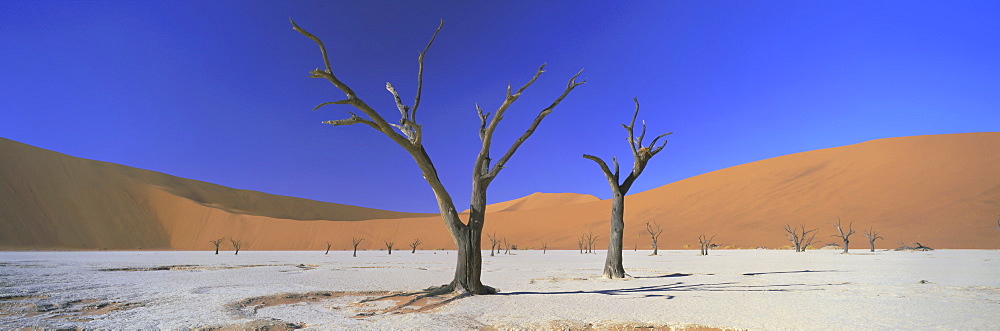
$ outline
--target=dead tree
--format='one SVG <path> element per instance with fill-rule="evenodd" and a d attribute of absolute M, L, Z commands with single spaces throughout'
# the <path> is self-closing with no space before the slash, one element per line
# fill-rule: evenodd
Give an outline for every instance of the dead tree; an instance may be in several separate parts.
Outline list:
<path fill-rule="evenodd" d="M 870 252 L 875 252 L 875 240 L 880 239 L 885 239 L 881 237 L 880 237 L 878 232 L 875 232 L 872 227 L 871 229 L 865 231 L 863 234 L 868 240 L 870 247 Z"/>
<path fill-rule="evenodd" d="M 215 255 L 218 255 L 219 253 L 219 249 L 220 245 L 224 240 L 226 238 L 218 238 L 220 239 L 208 241 L 211 243 L 215 246 Z"/>
<path fill-rule="evenodd" d="M 543 242 L 541 246 L 541 247 L 543 250 L 543 254 L 547 254 L 546 253 L 548 247 L 547 246 L 547 242 Z"/>
<path fill-rule="evenodd" d="M 642 144 L 646 133 L 645 121 L 642 122 L 642 129 L 637 138 L 635 131 L 635 121 L 639 111 L 639 101 L 634 97 L 635 109 L 631 122 L 627 125 L 621 124 L 627 132 L 627 141 L 631 149 L 633 160 L 632 170 L 626 178 L 619 183 L 619 165 L 616 157 L 612 158 L 614 168 L 613 172 L 601 158 L 586 154 L 582 156 L 597 163 L 603 172 L 610 186 L 612 193 L 612 205 L 609 243 L 603 276 L 610 279 L 625 278 L 625 273 L 622 261 L 622 253 L 624 222 L 624 198 L 634 182 L 642 173 L 649 160 L 663 149 L 667 143 L 665 139 L 661 145 L 656 146 L 658 140 L 672 133 L 662 134 L 653 139 L 647 147 Z"/>
<path fill-rule="evenodd" d="M 327 243 L 326 241 L 326 251 L 324 255 L 328 255 L 329 252 L 331 248 L 332 244 L 328 241 Z"/>
<path fill-rule="evenodd" d="M 815 242 L 815 232 L 819 229 L 805 230 L 804 225 L 800 225 L 800 229 L 793 228 L 786 224 L 784 227 L 785 231 L 788 232 L 787 237 L 793 244 L 795 252 L 804 252 L 808 246 Z M 812 236 L 808 236 L 811 232 Z"/>
<path fill-rule="evenodd" d="M 646 228 L 647 232 L 651 235 L 651 238 L 653 251 L 652 256 L 658 255 L 658 238 L 663 231 L 658 224 L 654 221 L 652 227 L 649 222 L 646 222 Z"/>
<path fill-rule="evenodd" d="M 580 253 L 580 254 L 584 254 L 584 252 L 585 240 L 583 235 L 580 235 L 582 236 L 578 238 L 578 245 Z"/>
<path fill-rule="evenodd" d="M 596 241 L 599 237 L 600 236 L 595 236 L 592 231 L 585 234 L 583 236 L 584 241 L 583 239 L 585 245 L 586 253 L 595 253 L 593 250 L 593 246 Z"/>
<path fill-rule="evenodd" d="M 491 244 L 490 256 L 495 256 L 493 252 L 498 250 L 497 249 L 499 242 L 496 238 L 495 232 L 492 234 L 487 234 Z"/>
<path fill-rule="evenodd" d="M 352 257 L 356 257 L 356 255 L 357 249 L 359 245 L 364 239 L 362 238 L 358 238 L 352 237 L 353 253 Z"/>
<path fill-rule="evenodd" d="M 511 244 L 508 242 L 506 238 L 504 238 L 503 241 L 505 252 L 506 255 L 510 255 Z"/>
<path fill-rule="evenodd" d="M 388 255 L 391 255 L 393 246 L 394 246 L 394 242 L 392 241 L 384 241 L 385 246 L 387 247 Z"/>
<path fill-rule="evenodd" d="M 411 254 L 414 254 L 417 247 L 422 243 L 419 238 L 418 238 L 409 244 L 410 248 L 411 246 Z"/>
<path fill-rule="evenodd" d="M 240 250 L 242 245 L 240 240 L 230 239 L 232 245 L 235 251 L 234 255 L 238 255 L 238 253 Z"/>
<path fill-rule="evenodd" d="M 848 253 L 850 239 L 849 241 L 849 236 L 855 233 L 853 229 L 853 222 L 849 223 L 849 227 L 846 233 L 842 228 L 840 219 L 838 216 L 838 224 L 831 224 L 838 230 L 839 234 L 835 234 L 830 236 L 840 238 L 843 242 L 843 255 Z"/>
<path fill-rule="evenodd" d="M 442 219 L 456 244 L 458 261 L 452 282 L 435 290 L 442 293 L 451 291 L 475 294 L 490 294 L 496 292 L 494 288 L 482 284 L 481 279 L 482 266 L 481 239 L 485 220 L 486 193 L 488 187 L 522 144 L 534 133 L 538 126 L 573 89 L 585 83 L 576 81 L 582 70 L 570 78 L 564 90 L 554 101 L 539 112 L 528 127 L 495 162 L 490 153 L 495 130 L 510 106 L 520 97 L 522 92 L 534 83 L 543 72 L 545 65 L 540 66 L 530 80 L 515 91 L 508 85 L 504 100 L 494 113 L 485 113 L 477 104 L 476 109 L 480 119 L 479 136 L 482 145 L 473 165 L 472 186 L 468 222 L 462 221 L 451 197 L 439 178 L 437 171 L 423 144 L 422 126 L 416 121 L 421 98 L 424 57 L 444 24 L 443 19 L 425 48 L 419 54 L 415 98 L 412 106 L 404 105 L 401 96 L 389 82 L 385 87 L 392 96 L 401 117 L 397 123 L 389 122 L 333 73 L 326 48 L 320 39 L 292 22 L 293 28 L 316 43 L 320 49 L 325 68 L 311 70 L 309 77 L 325 79 L 346 95 L 345 99 L 320 104 L 314 110 L 327 105 L 349 105 L 361 112 L 363 117 L 351 112 L 349 118 L 322 122 L 334 126 L 362 124 L 386 136 L 402 148 L 412 157 L 435 196 Z"/>
<path fill-rule="evenodd" d="M 704 233 L 700 235 L 698 239 L 700 244 L 700 255 L 705 256 L 707 256 L 709 250 L 712 246 L 712 241 L 715 237 L 717 234 L 712 236 L 711 238 L 706 237 Z"/>

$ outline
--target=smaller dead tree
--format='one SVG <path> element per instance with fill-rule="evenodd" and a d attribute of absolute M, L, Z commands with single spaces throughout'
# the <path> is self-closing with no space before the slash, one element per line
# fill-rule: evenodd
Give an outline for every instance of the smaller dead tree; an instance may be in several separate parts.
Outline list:
<path fill-rule="evenodd" d="M 211 243 L 215 246 L 215 255 L 218 255 L 219 253 L 219 249 L 220 245 L 224 240 L 226 238 L 218 238 L 220 239 L 208 241 Z"/>
<path fill-rule="evenodd" d="M 863 234 L 868 240 L 870 247 L 870 252 L 875 252 L 875 240 L 880 239 L 885 239 L 881 237 L 880 237 L 878 232 L 874 231 L 873 228 L 869 228 L 871 229 L 865 231 Z"/>
<path fill-rule="evenodd" d="M 717 234 L 709 238 L 703 233 L 698 238 L 700 245 L 700 255 L 705 256 L 707 256 L 709 250 L 712 246 L 712 241 L 715 237 Z"/>
<path fill-rule="evenodd" d="M 503 238 L 503 242 L 505 253 L 503 254 L 510 255 L 511 244 L 508 242 L 506 238 Z"/>
<path fill-rule="evenodd" d="M 543 249 L 543 254 L 547 254 L 546 253 L 548 247 L 547 246 L 547 242 L 543 242 L 541 245 L 542 251 Z"/>
<path fill-rule="evenodd" d="M 357 249 L 359 245 L 364 239 L 362 238 L 352 237 L 353 253 L 352 257 L 356 257 L 356 255 Z"/>
<path fill-rule="evenodd" d="M 804 252 L 809 245 L 815 243 L 815 233 L 818 229 L 805 230 L 804 225 L 800 225 L 800 229 L 793 228 L 786 224 L 784 228 L 787 233 L 788 231 L 787 238 L 792 242 L 795 252 Z"/>
<path fill-rule="evenodd" d="M 582 236 L 578 238 L 578 245 L 580 253 L 580 254 L 584 254 L 584 252 L 585 240 L 583 235 L 580 235 Z"/>
<path fill-rule="evenodd" d="M 650 255 L 658 255 L 658 238 L 663 231 L 658 224 L 654 221 L 652 226 L 649 222 L 646 222 L 646 231 L 650 234 L 652 242 L 653 253 Z"/>
<path fill-rule="evenodd" d="M 841 221 L 838 216 L 838 224 L 831 224 L 838 230 L 839 234 L 835 234 L 830 236 L 840 238 L 843 242 L 843 254 L 847 254 L 849 247 L 849 236 L 855 233 L 853 229 L 853 222 L 849 223 L 849 227 L 846 233 L 842 228 Z"/>
<path fill-rule="evenodd" d="M 496 236 L 495 232 L 492 234 L 487 234 L 491 244 L 490 256 L 495 256 L 494 252 L 499 252 L 498 248 L 499 242 L 496 238 Z"/>
<path fill-rule="evenodd" d="M 238 253 L 240 250 L 242 245 L 240 240 L 230 239 L 232 245 L 235 251 L 234 255 L 238 255 Z"/>
<path fill-rule="evenodd" d="M 387 247 L 388 255 L 391 255 L 393 246 L 394 245 L 394 241 L 384 241 L 385 246 Z"/>
<path fill-rule="evenodd" d="M 411 254 L 414 254 L 417 247 L 422 243 L 419 238 L 418 238 L 409 244 L 410 248 L 411 246 Z"/>
<path fill-rule="evenodd" d="M 329 252 L 331 248 L 332 244 L 328 241 L 326 243 L 326 251 L 324 255 L 328 255 Z"/>
<path fill-rule="evenodd" d="M 595 236 L 592 231 L 584 235 L 586 250 L 587 253 L 592 253 L 596 254 L 593 249 L 594 244 L 600 236 Z"/>

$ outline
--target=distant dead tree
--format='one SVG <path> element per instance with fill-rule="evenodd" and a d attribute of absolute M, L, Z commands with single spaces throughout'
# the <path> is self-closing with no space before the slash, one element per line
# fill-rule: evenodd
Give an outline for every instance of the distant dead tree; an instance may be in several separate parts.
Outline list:
<path fill-rule="evenodd" d="M 353 237 L 352 236 L 353 253 L 353 257 L 357 257 L 356 256 L 357 249 L 360 243 L 364 240 L 363 238 Z"/>
<path fill-rule="evenodd" d="M 506 238 L 503 238 L 503 242 L 506 256 L 507 255 L 510 255 L 511 244 L 508 242 Z"/>
<path fill-rule="evenodd" d="M 870 247 L 870 252 L 875 252 L 875 240 L 880 239 L 885 239 L 881 237 L 880 237 L 878 232 L 874 231 L 873 228 L 869 228 L 871 229 L 865 231 L 863 234 L 868 240 Z"/>
<path fill-rule="evenodd" d="M 547 254 L 546 253 L 548 247 L 547 246 L 547 242 L 542 242 L 541 247 L 543 251 L 543 254 Z"/>
<path fill-rule="evenodd" d="M 498 250 L 499 241 L 497 240 L 495 232 L 492 234 L 487 234 L 488 238 L 490 241 L 491 245 L 490 256 L 495 256 L 494 251 L 500 252 Z"/>
<path fill-rule="evenodd" d="M 661 134 L 652 140 L 648 146 L 644 146 L 643 142 L 646 132 L 646 125 L 642 120 L 642 129 L 637 138 L 635 131 L 635 122 L 640 108 L 638 99 L 634 97 L 635 109 L 631 122 L 627 125 L 621 124 L 627 132 L 627 140 L 630 146 L 633 157 L 633 165 L 631 171 L 625 179 L 619 183 L 620 177 L 618 160 L 614 157 L 612 159 L 614 168 L 613 172 L 603 160 L 596 156 L 584 154 L 584 158 L 594 161 L 601 168 L 612 191 L 612 202 L 609 243 L 603 274 L 604 277 L 612 279 L 625 278 L 625 273 L 622 261 L 622 255 L 624 220 L 624 198 L 634 182 L 641 174 L 650 159 L 661 151 L 667 143 L 665 139 L 661 145 L 657 146 L 657 142 L 662 138 L 673 133 Z"/>
<path fill-rule="evenodd" d="M 636 239 L 634 243 L 634 251 L 637 251 L 638 244 L 641 233 L 636 233 Z"/>
<path fill-rule="evenodd" d="M 238 255 L 238 253 L 240 250 L 242 245 L 240 240 L 230 239 L 231 243 L 234 248 L 235 252 L 234 255 Z"/>
<path fill-rule="evenodd" d="M 410 248 L 411 246 L 411 254 L 414 254 L 417 247 L 422 243 L 419 238 L 418 238 L 409 244 Z"/>
<path fill-rule="evenodd" d="M 324 255 L 328 255 L 329 252 L 331 248 L 332 244 L 328 241 L 326 243 L 326 251 Z"/>
<path fill-rule="evenodd" d="M 654 221 L 652 226 L 649 222 L 646 222 L 646 231 L 650 234 L 652 243 L 653 253 L 650 255 L 658 255 L 658 238 L 663 231 L 658 224 Z"/>
<path fill-rule="evenodd" d="M 809 245 L 815 243 L 815 232 L 819 229 L 805 230 L 804 225 L 800 225 L 800 229 L 793 228 L 786 224 L 784 227 L 785 231 L 788 232 L 787 237 L 793 244 L 795 252 L 804 252 Z M 812 236 L 808 236 L 811 232 Z"/>
<path fill-rule="evenodd" d="M 544 71 L 545 65 L 540 66 L 532 78 L 515 91 L 509 84 L 504 99 L 494 113 L 485 113 L 477 104 L 476 109 L 480 120 L 479 137 L 482 144 L 473 166 L 472 185 L 469 214 L 467 221 L 463 222 L 450 195 L 441 181 L 434 165 L 423 144 L 422 128 L 416 117 L 421 100 L 424 57 L 444 24 L 443 19 L 424 50 L 419 52 L 416 91 L 412 107 L 403 104 L 402 98 L 390 82 L 386 84 L 386 89 L 392 96 L 401 117 L 397 123 L 388 121 L 366 102 L 357 95 L 354 90 L 334 75 L 325 46 L 319 38 L 291 22 L 295 30 L 313 41 L 319 46 L 325 68 L 311 70 L 308 77 L 326 79 L 344 94 L 347 98 L 320 104 L 314 110 L 327 105 L 349 105 L 361 112 L 362 117 L 352 112 L 348 118 L 323 122 L 336 126 L 362 124 L 386 136 L 406 151 L 415 162 L 435 196 L 443 222 L 456 243 L 458 261 L 452 282 L 434 290 L 433 293 L 459 292 L 475 295 L 497 293 L 494 288 L 483 285 L 481 281 L 482 266 L 481 239 L 485 221 L 487 188 L 522 144 L 534 133 L 541 122 L 573 89 L 585 83 L 576 81 L 582 71 L 571 77 L 562 93 L 549 105 L 540 111 L 528 127 L 498 159 L 490 157 L 490 152 L 495 130 L 508 109 L 521 95 L 523 91 L 533 84 Z"/>
<path fill-rule="evenodd" d="M 580 254 L 584 254 L 585 239 L 583 235 L 580 235 L 582 236 L 578 238 L 578 245 L 580 253 Z"/>
<path fill-rule="evenodd" d="M 843 242 L 843 255 L 848 253 L 850 239 L 849 241 L 849 236 L 855 233 L 853 229 L 853 222 L 849 223 L 849 227 L 846 233 L 843 228 L 842 230 L 841 221 L 838 216 L 838 220 L 837 224 L 831 224 L 838 230 L 839 234 L 835 234 L 830 236 L 840 238 Z"/>
<path fill-rule="evenodd" d="M 717 234 L 712 236 L 711 238 L 708 238 L 703 232 L 698 238 L 700 245 L 700 255 L 705 256 L 707 256 L 709 250 L 712 246 L 712 241 L 715 237 Z"/>
<path fill-rule="evenodd" d="M 220 245 L 224 240 L 226 238 L 219 238 L 219 239 L 208 241 L 211 243 L 215 246 L 215 255 L 218 255 L 219 253 L 219 249 Z"/>
<path fill-rule="evenodd" d="M 585 243 L 586 253 L 595 253 L 593 249 L 594 244 L 600 236 L 595 236 L 592 231 L 583 235 L 585 240 L 584 239 Z"/>
<path fill-rule="evenodd" d="M 385 246 L 387 247 L 388 255 L 391 255 L 394 242 L 392 241 L 384 241 Z"/>

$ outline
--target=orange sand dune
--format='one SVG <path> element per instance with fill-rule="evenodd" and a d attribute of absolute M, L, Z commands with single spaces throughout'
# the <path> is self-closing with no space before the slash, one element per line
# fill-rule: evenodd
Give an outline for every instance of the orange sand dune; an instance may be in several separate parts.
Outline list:
<path fill-rule="evenodd" d="M 561 207 L 582 203 L 599 201 L 600 199 L 592 195 L 569 193 L 547 193 L 537 192 L 524 197 L 508 201 L 487 205 L 486 210 L 488 212 L 520 211 L 527 210 Z M 463 213 L 468 212 L 467 208 Z"/>
<path fill-rule="evenodd" d="M 819 243 L 834 242 L 832 223 L 839 217 L 846 223 L 853 221 L 856 231 L 850 247 L 858 249 L 868 246 L 860 232 L 871 225 L 884 236 L 877 247 L 895 247 L 900 242 L 918 242 L 937 248 L 1000 248 L 1000 231 L 993 230 L 1000 209 L 1000 133 L 973 133 L 883 139 L 847 146 L 788 155 L 715 171 L 626 197 L 625 249 L 649 247 L 643 223 L 655 219 L 664 229 L 659 248 L 674 249 L 696 245 L 698 233 L 717 234 L 715 242 L 723 246 L 776 248 L 787 244 L 781 225 L 788 224 L 819 228 Z M 79 159 L 0 138 L 0 248 L 135 249 L 211 249 L 208 240 L 224 237 L 241 239 L 246 250 L 320 250 L 329 240 L 335 249 L 350 249 L 351 237 L 365 237 L 360 249 L 384 248 L 384 241 L 393 241 L 399 251 L 419 236 L 422 250 L 455 247 L 438 215 L 391 212 L 246 191 L 103 162 Z M 576 249 L 579 235 L 590 230 L 600 237 L 597 248 L 606 248 L 610 203 L 585 194 L 538 194 L 490 206 L 485 230 L 524 248 L 539 248 L 544 241 L 552 249 Z M 639 180 L 655 182 L 659 179 L 647 175 Z"/>

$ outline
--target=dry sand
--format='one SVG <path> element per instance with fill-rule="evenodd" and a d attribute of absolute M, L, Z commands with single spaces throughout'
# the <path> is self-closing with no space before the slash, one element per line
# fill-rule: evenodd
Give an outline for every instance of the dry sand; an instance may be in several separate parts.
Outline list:
<path fill-rule="evenodd" d="M 763 247 L 776 248 L 788 244 L 781 226 L 788 224 L 818 228 L 819 245 L 833 242 L 831 224 L 839 217 L 857 229 L 852 247 L 864 246 L 860 231 L 873 226 L 886 239 L 876 242 L 879 248 L 895 248 L 901 243 L 918 242 L 936 248 L 1000 248 L 1000 238 L 994 228 L 1000 209 L 1000 133 L 971 133 L 882 139 L 859 144 L 788 155 L 715 171 L 626 197 L 625 247 L 649 247 L 643 224 L 654 219 L 665 228 L 659 247 L 673 249 L 696 246 L 699 233 L 716 234 L 717 245 L 745 248 Z M 0 138 L 0 208 L 0 249 L 163 249 L 200 250 L 212 248 L 208 241 L 226 236 L 243 240 L 245 250 L 322 250 L 329 240 L 337 250 L 351 249 L 351 237 L 365 237 L 361 249 L 379 248 L 384 240 L 395 241 L 401 248 L 419 236 L 422 250 L 455 247 L 438 215 L 391 212 L 234 189 L 124 166 L 72 157 Z M 578 237 L 589 230 L 606 239 L 611 202 L 580 194 L 534 194 L 523 198 L 491 205 L 485 229 L 523 248 L 538 248 L 545 241 L 551 249 L 575 249 Z M 661 180 L 647 175 L 640 180 L 654 182 Z M 589 180 L 604 181 L 598 174 Z M 601 238 L 598 248 L 608 244 Z"/>
<path fill-rule="evenodd" d="M 929 252 L 859 251 L 846 255 L 831 251 L 722 250 L 703 257 L 690 250 L 675 250 L 648 257 L 649 251 L 625 251 L 625 266 L 632 280 L 607 280 L 599 277 L 604 255 L 563 251 L 515 251 L 516 255 L 484 256 L 483 282 L 501 289 L 500 295 L 466 297 L 419 312 L 412 312 L 435 302 L 416 302 L 406 308 L 401 297 L 382 298 L 400 291 L 415 291 L 449 282 L 454 272 L 454 251 L 424 251 L 387 254 L 383 251 L 362 251 L 356 259 L 347 252 L 250 252 L 214 254 L 206 252 L 0 252 L 0 328 L 177 329 L 205 327 L 301 326 L 318 329 L 578 329 L 628 326 L 675 327 L 689 325 L 744 329 L 845 329 L 927 329 L 996 330 L 1000 306 L 1000 250 L 938 250 Z"/>

